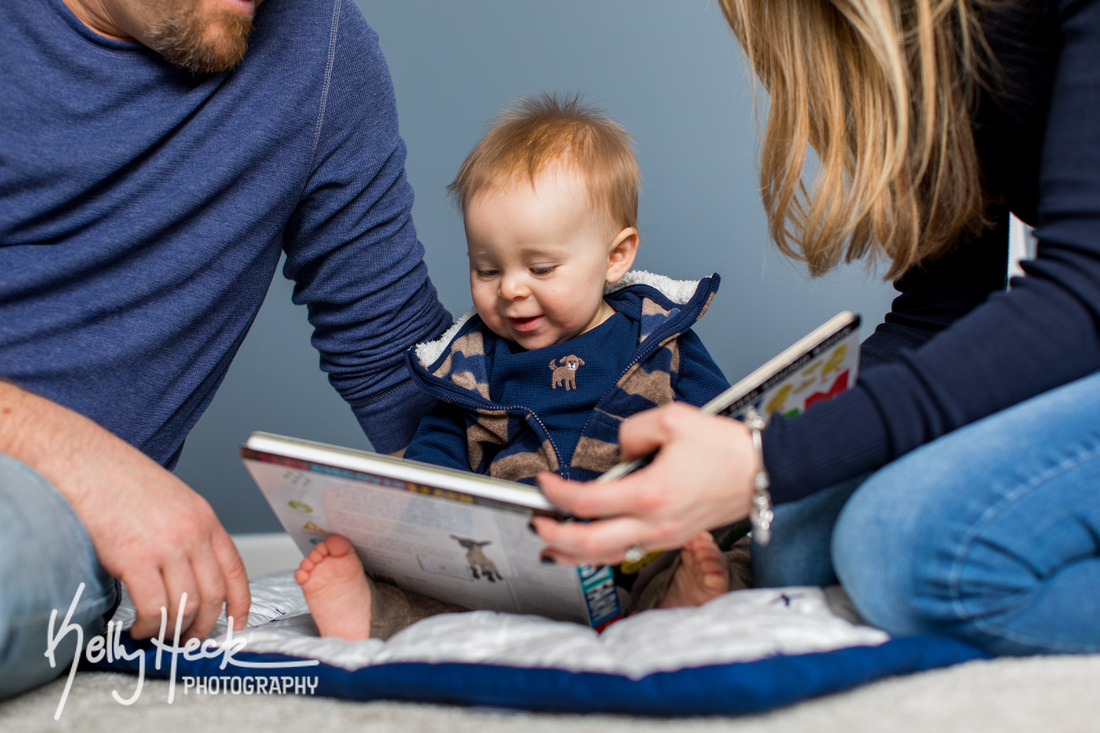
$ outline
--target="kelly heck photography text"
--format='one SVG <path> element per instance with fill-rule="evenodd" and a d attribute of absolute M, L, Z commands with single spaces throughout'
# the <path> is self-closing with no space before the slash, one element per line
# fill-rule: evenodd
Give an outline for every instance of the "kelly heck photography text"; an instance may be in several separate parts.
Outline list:
<path fill-rule="evenodd" d="M 103 634 L 91 638 L 85 647 L 83 628 L 71 621 L 85 587 L 81 582 L 61 624 L 57 629 L 58 609 L 51 611 L 45 655 L 53 668 L 57 667 L 55 652 L 62 641 L 71 634 L 75 634 L 76 650 L 54 719 L 59 720 L 64 709 L 81 657 L 93 664 L 103 661 L 138 660 L 137 681 L 132 695 L 125 699 L 115 690 L 111 696 L 120 704 L 130 706 L 139 699 L 144 685 L 147 658 L 144 649 L 128 651 L 121 640 L 122 624 L 111 620 Z M 233 656 L 243 651 L 246 643 L 244 639 L 234 637 L 234 617 L 227 617 L 226 632 L 224 639 L 190 639 L 180 646 L 180 637 L 187 594 L 182 593 L 175 633 L 170 642 L 165 641 L 168 614 L 166 606 L 161 608 L 160 633 L 149 642 L 156 648 L 152 665 L 154 670 L 168 669 L 169 688 L 167 698 L 169 704 L 173 703 L 177 678 L 177 666 L 180 655 L 187 661 L 221 657 L 219 669 L 224 670 L 228 667 L 269 670 L 318 666 L 319 660 L 304 660 L 281 662 L 249 662 L 237 659 Z M 318 684 L 318 677 L 264 674 L 255 676 L 237 675 L 194 677 L 180 676 L 185 694 L 297 694 L 313 694 Z"/>

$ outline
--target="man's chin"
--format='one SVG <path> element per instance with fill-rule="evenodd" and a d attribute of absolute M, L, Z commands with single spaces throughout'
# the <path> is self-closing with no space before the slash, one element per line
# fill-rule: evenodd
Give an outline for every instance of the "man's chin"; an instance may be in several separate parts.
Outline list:
<path fill-rule="evenodd" d="M 188 19 L 163 27 L 150 39 L 149 46 L 163 56 L 169 63 L 195 74 L 211 74 L 224 72 L 236 66 L 244 56 L 252 29 L 252 19 L 248 16 L 225 15 L 213 28 L 210 23 L 200 27 Z"/>
<path fill-rule="evenodd" d="M 192 55 L 185 58 L 173 58 L 165 55 L 166 60 L 178 68 L 196 75 L 205 75 L 221 73 L 229 70 L 238 64 L 243 57 L 243 53 L 231 57 L 222 55 L 197 57 Z"/>

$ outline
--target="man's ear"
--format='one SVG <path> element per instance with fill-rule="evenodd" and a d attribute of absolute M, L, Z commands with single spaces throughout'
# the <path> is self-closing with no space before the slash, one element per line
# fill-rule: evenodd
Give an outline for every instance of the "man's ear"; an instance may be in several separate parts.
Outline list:
<path fill-rule="evenodd" d="M 636 227 L 628 227 L 621 230 L 613 241 L 609 252 L 607 273 L 605 279 L 607 283 L 614 283 L 619 281 L 631 268 L 635 259 L 640 242 L 640 235 Z"/>

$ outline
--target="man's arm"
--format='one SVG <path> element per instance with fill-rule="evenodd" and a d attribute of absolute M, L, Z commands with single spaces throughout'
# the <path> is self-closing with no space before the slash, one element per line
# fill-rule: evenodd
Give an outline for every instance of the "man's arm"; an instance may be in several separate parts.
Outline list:
<path fill-rule="evenodd" d="M 168 609 L 168 633 L 173 635 L 182 593 L 188 594 L 180 631 L 183 636 L 203 636 L 213 628 L 224 602 L 239 628 L 247 621 L 250 597 L 245 569 L 235 547 L 206 501 L 156 462 L 86 417 L 0 379 L 0 450 L 38 471 L 65 497 L 87 530 L 102 566 L 126 585 L 138 615 L 131 632 L 136 638 L 149 637 L 159 632 L 161 607 Z"/>
<path fill-rule="evenodd" d="M 325 85 L 330 90 L 319 118 L 315 162 L 284 236 L 285 275 L 295 281 L 294 302 L 306 305 L 314 330 L 312 342 L 321 354 L 321 367 L 351 407 L 376 451 L 392 452 L 408 444 L 420 420 L 434 405 L 434 400 L 414 386 L 405 364 L 405 351 L 417 343 L 435 338 L 451 324 L 451 317 L 441 305 L 423 262 L 424 248 L 418 240 L 412 217 L 413 192 L 405 173 L 406 148 L 399 134 L 396 101 L 389 72 L 377 39 L 354 4 L 345 2 L 331 43 L 332 63 Z"/>
<path fill-rule="evenodd" d="M 439 402 L 430 414 L 423 418 L 412 442 L 404 452 L 404 457 L 410 459 L 465 471 L 480 471 L 488 466 L 470 466 L 465 419 L 461 409 L 444 402 Z"/>

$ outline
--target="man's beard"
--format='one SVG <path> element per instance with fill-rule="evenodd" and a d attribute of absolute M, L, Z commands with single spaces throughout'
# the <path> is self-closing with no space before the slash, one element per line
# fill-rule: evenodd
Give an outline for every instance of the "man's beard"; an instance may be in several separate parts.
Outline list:
<path fill-rule="evenodd" d="M 252 17 L 230 12 L 224 13 L 214 20 L 204 19 L 194 7 L 174 17 L 169 18 L 152 30 L 147 45 L 171 63 L 181 68 L 198 74 L 219 73 L 236 65 L 244 55 L 252 28 Z M 208 37 L 207 28 L 214 29 L 213 37 Z"/>

